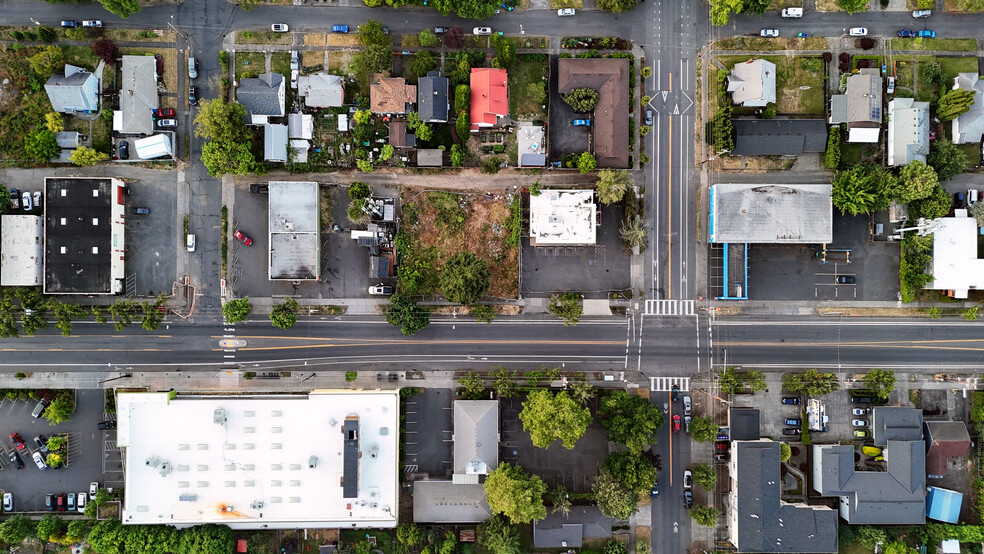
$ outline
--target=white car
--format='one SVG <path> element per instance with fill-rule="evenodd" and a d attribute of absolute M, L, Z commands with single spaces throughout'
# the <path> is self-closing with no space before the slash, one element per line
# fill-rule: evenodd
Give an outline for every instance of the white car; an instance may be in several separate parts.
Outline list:
<path fill-rule="evenodd" d="M 89 496 L 94 498 L 95 497 L 99 487 L 99 483 L 97 482 L 91 482 L 89 486 Z"/>
<path fill-rule="evenodd" d="M 31 211 L 33 208 L 32 200 L 32 196 L 30 192 L 26 191 L 22 193 L 22 206 L 25 211 Z"/>
<path fill-rule="evenodd" d="M 297 50 L 293 50 L 289 52 L 291 53 L 290 68 L 292 70 L 299 70 L 299 59 Z"/>
<path fill-rule="evenodd" d="M 868 427 L 869 423 L 868 420 L 864 419 L 856 419 L 852 420 L 852 426 L 855 427 L 860 427 L 864 428 Z"/>
<path fill-rule="evenodd" d="M 870 409 L 868 408 L 853 408 L 852 411 L 852 415 L 857 416 L 862 416 L 870 414 Z"/>
<path fill-rule="evenodd" d="M 82 26 L 86 28 L 99 28 L 103 27 L 103 22 L 100 20 L 83 20 Z"/>
<path fill-rule="evenodd" d="M 290 86 L 292 89 L 296 89 L 298 85 L 298 83 L 299 71 L 295 69 L 291 71 Z"/>
<path fill-rule="evenodd" d="M 370 286 L 368 289 L 369 294 L 374 295 L 392 295 L 394 291 L 391 286 L 387 286 L 383 284 L 379 284 L 374 286 Z"/>
<path fill-rule="evenodd" d="M 473 27 L 473 35 L 491 35 L 493 30 L 489 27 Z"/>
<path fill-rule="evenodd" d="M 14 508 L 13 497 L 12 493 L 6 492 L 3 496 L 3 510 L 6 512 L 12 512 Z"/>
<path fill-rule="evenodd" d="M 40 209 L 41 207 L 41 192 L 36 190 L 33 194 L 33 202 L 35 207 Z"/>
<path fill-rule="evenodd" d="M 931 10 L 917 10 L 912 12 L 912 17 L 915 18 L 927 18 L 931 16 Z"/>
<path fill-rule="evenodd" d="M 692 488 L 692 471 L 686 470 L 683 476 L 683 485 L 685 490 L 688 490 Z"/>
<path fill-rule="evenodd" d="M 862 37 L 867 36 L 868 32 L 867 28 L 861 27 L 854 27 L 849 30 L 849 35 L 855 37 Z"/>
<path fill-rule="evenodd" d="M 194 252 L 196 248 L 196 234 L 188 234 L 186 240 L 186 248 L 188 252 Z"/>
<path fill-rule="evenodd" d="M 84 492 L 80 492 L 77 497 L 76 504 L 76 508 L 78 512 L 83 513 L 86 505 L 87 499 L 87 494 Z"/>
<path fill-rule="evenodd" d="M 271 25 L 271 31 L 276 32 L 289 32 L 289 25 L 282 23 L 276 23 Z"/>
<path fill-rule="evenodd" d="M 779 37 L 780 33 L 778 29 L 764 29 L 760 31 L 760 37 Z"/>
<path fill-rule="evenodd" d="M 47 468 L 47 466 L 41 453 L 36 451 L 32 455 L 33 460 L 39 469 L 43 470 Z"/>
<path fill-rule="evenodd" d="M 573 16 L 576 14 L 576 10 L 572 8 L 566 8 L 562 9 L 558 9 L 557 15 L 560 16 Z"/>

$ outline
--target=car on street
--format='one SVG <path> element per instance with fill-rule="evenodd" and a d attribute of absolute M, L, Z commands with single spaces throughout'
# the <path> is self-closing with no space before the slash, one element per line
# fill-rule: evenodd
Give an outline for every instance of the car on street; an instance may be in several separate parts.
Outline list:
<path fill-rule="evenodd" d="M 14 508 L 13 494 L 9 492 L 5 492 L 3 496 L 3 510 L 6 512 L 13 512 Z"/>
<path fill-rule="evenodd" d="M 872 412 L 870 408 L 853 408 L 852 411 L 852 415 L 857 416 L 861 416 L 868 415 Z"/>
<path fill-rule="evenodd" d="M 118 154 L 120 159 L 126 160 L 129 157 L 128 152 L 128 142 L 122 139 L 119 144 Z"/>
<path fill-rule="evenodd" d="M 473 35 L 491 35 L 493 30 L 489 27 L 473 27 Z"/>
<path fill-rule="evenodd" d="M 653 122 L 653 114 L 652 110 L 648 110 L 647 109 L 645 119 L 646 117 L 646 125 L 651 126 L 652 126 Z"/>
<path fill-rule="evenodd" d="M 143 207 L 135 207 L 137 208 L 133 208 L 132 213 L 136 215 L 148 215 L 151 213 L 150 212 L 149 208 Z"/>
<path fill-rule="evenodd" d="M 798 397 L 782 397 L 781 402 L 785 405 L 799 405 L 800 403 L 800 398 Z"/>
<path fill-rule="evenodd" d="M 190 105 L 197 105 L 197 100 L 198 92 L 196 86 L 191 85 L 189 88 L 189 92 L 188 97 Z"/>
<path fill-rule="evenodd" d="M 35 452 L 31 455 L 34 462 L 40 470 L 44 470 L 48 467 L 45 462 L 44 458 L 40 452 Z"/>
<path fill-rule="evenodd" d="M 590 126 L 592 120 L 588 119 L 573 119 L 575 120 L 571 120 L 571 124 L 574 126 Z"/>
<path fill-rule="evenodd" d="M 681 430 L 681 420 L 679 415 L 675 414 L 673 416 L 673 432 L 678 434 Z"/>
<path fill-rule="evenodd" d="M 914 38 L 916 35 L 915 31 L 904 29 L 898 31 L 898 36 L 902 38 Z"/>
<path fill-rule="evenodd" d="M 889 76 L 887 80 L 886 93 L 889 94 L 895 94 L 895 87 L 896 81 L 894 76 Z"/>
<path fill-rule="evenodd" d="M 346 25 L 339 25 L 335 24 L 337 25 L 332 25 L 332 29 L 331 27 L 333 33 L 348 33 L 350 28 Z"/>
<path fill-rule="evenodd" d="M 80 492 L 77 496 L 76 507 L 78 512 L 83 513 L 87 502 L 87 496 L 85 492 Z"/>
<path fill-rule="evenodd" d="M 80 27 L 80 22 L 76 20 L 62 20 L 60 24 L 61 24 L 61 27 L 66 28 L 76 28 Z"/>
<path fill-rule="evenodd" d="M 160 118 L 174 118 L 176 114 L 174 109 L 170 108 L 160 108 L 154 111 L 154 115 Z"/>
<path fill-rule="evenodd" d="M 927 18 L 931 16 L 932 12 L 931 10 L 916 10 L 912 12 L 912 18 Z"/>
<path fill-rule="evenodd" d="M 168 128 L 176 127 L 177 123 L 176 119 L 162 119 L 158 121 L 158 126 Z"/>
<path fill-rule="evenodd" d="M 690 426 L 692 419 L 693 418 L 689 415 L 688 415 L 684 417 L 684 432 L 686 433 L 690 433 Z"/>
<path fill-rule="evenodd" d="M 19 454 L 15 451 L 10 451 L 8 455 L 9 461 L 14 465 L 16 469 L 21 469 L 25 466 Z"/>
<path fill-rule="evenodd" d="M 868 431 L 862 430 L 854 430 L 852 435 L 856 438 L 867 438 L 868 436 Z"/>
<path fill-rule="evenodd" d="M 692 488 L 692 481 L 693 479 L 691 470 L 685 470 L 683 476 L 683 485 L 685 490 L 688 490 Z"/>
<path fill-rule="evenodd" d="M 868 404 L 872 403 L 872 398 L 868 397 L 858 396 L 851 396 L 851 403 L 858 404 Z"/>
<path fill-rule="evenodd" d="M 779 37 L 780 33 L 778 29 L 763 29 L 759 32 L 761 37 Z"/>
<path fill-rule="evenodd" d="M 33 200 L 35 207 L 39 209 L 42 207 L 41 203 L 41 199 L 42 193 L 39 191 L 35 191 L 33 194 Z"/>
<path fill-rule="evenodd" d="M 784 424 L 790 426 L 800 426 L 801 424 L 801 420 L 797 418 L 785 418 L 784 420 Z"/>
<path fill-rule="evenodd" d="M 186 250 L 189 252 L 194 252 L 196 248 L 196 235 L 189 233 L 186 237 Z M 104 422 L 99 425 L 105 425 L 108 422 Z M 101 429 L 108 428 L 106 427 L 98 427 Z"/>
<path fill-rule="evenodd" d="M 856 278 L 853 276 L 847 276 L 843 275 L 841 276 L 837 276 L 836 280 L 838 284 L 852 284 L 856 283 Z"/>
<path fill-rule="evenodd" d="M 653 485 L 651 492 L 651 497 L 654 498 L 658 498 L 659 491 L 658 490 L 658 481 L 655 481 Z"/>
<path fill-rule="evenodd" d="M 26 446 L 22 438 L 18 433 L 14 432 L 9 435 L 10 440 L 13 446 L 19 451 L 23 451 Z"/>
<path fill-rule="evenodd" d="M 854 27 L 849 29 L 849 35 L 855 37 L 863 37 L 868 35 L 868 29 L 864 27 Z"/>
<path fill-rule="evenodd" d="M 271 25 L 271 32 L 289 32 L 289 25 L 282 23 L 276 23 Z"/>
<path fill-rule="evenodd" d="M 715 449 L 718 450 L 724 451 L 729 449 L 730 443 L 725 441 L 720 441 L 715 444 Z"/>
<path fill-rule="evenodd" d="M 852 422 L 852 426 L 855 427 L 865 428 L 868 427 L 869 423 L 867 419 L 853 419 Z"/>
<path fill-rule="evenodd" d="M 234 237 L 245 245 L 249 246 L 253 244 L 253 240 L 244 233 L 237 229 L 234 232 Z"/>
<path fill-rule="evenodd" d="M 686 490 L 684 493 L 685 508 L 688 509 L 692 508 L 693 504 L 693 494 L 691 490 Z"/>
<path fill-rule="evenodd" d="M 88 492 L 90 497 L 94 498 L 99 488 L 99 483 L 97 482 L 91 482 L 89 486 L 89 490 Z"/>
<path fill-rule="evenodd" d="M 107 430 L 116 428 L 116 421 L 110 420 L 106 420 L 108 421 L 103 421 L 97 424 L 97 430 Z M 189 236 L 194 236 L 193 234 Z"/>
<path fill-rule="evenodd" d="M 382 284 L 371 286 L 367 289 L 370 295 L 392 295 L 394 291 L 393 287 Z"/>
<path fill-rule="evenodd" d="M 782 435 L 793 436 L 800 435 L 801 433 L 801 429 L 799 428 L 784 428 L 782 432 L 784 434 Z"/>
<path fill-rule="evenodd" d="M 189 57 L 188 62 L 188 73 L 189 79 L 196 79 L 198 76 L 196 59 L 193 57 Z"/>
<path fill-rule="evenodd" d="M 46 493 L 45 498 L 45 507 L 47 511 L 54 511 L 55 507 L 54 502 L 54 493 Z"/>
<path fill-rule="evenodd" d="M 448 30 L 448 28 L 444 27 L 435 27 L 434 29 L 434 33 L 438 35 L 442 35 L 447 34 Z"/>
<path fill-rule="evenodd" d="M 559 16 L 573 16 L 576 14 L 576 10 L 572 8 L 565 8 L 561 9 L 558 9 L 557 14 Z"/>
<path fill-rule="evenodd" d="M 692 407 L 691 398 L 688 394 L 683 397 L 684 415 L 691 415 L 692 411 Z"/>
<path fill-rule="evenodd" d="M 35 443 L 39 448 L 40 452 L 44 453 L 48 453 L 47 442 L 47 438 L 43 435 L 37 435 L 33 439 Z"/>
<path fill-rule="evenodd" d="M 103 27 L 103 22 L 100 20 L 82 20 L 82 27 L 89 28 L 99 28 Z"/>
<path fill-rule="evenodd" d="M 33 209 L 33 205 L 32 196 L 30 192 L 26 191 L 22 193 L 22 206 L 25 211 L 30 211 Z"/>
<path fill-rule="evenodd" d="M 919 30 L 917 33 L 917 37 L 920 38 L 936 38 L 936 32 L 932 30 Z"/>
<path fill-rule="evenodd" d="M 12 188 L 9 190 L 10 198 L 10 204 L 12 209 L 20 209 L 20 192 L 18 188 Z"/>
<path fill-rule="evenodd" d="M 676 403 L 679 399 L 679 386 L 674 384 L 671 388 L 671 400 Z"/>

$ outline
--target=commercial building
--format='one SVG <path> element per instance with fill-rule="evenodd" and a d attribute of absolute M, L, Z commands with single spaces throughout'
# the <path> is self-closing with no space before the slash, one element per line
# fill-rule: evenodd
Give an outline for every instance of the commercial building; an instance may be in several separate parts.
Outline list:
<path fill-rule="evenodd" d="M 592 114 L 592 124 L 590 128 L 592 153 L 595 157 L 599 168 L 628 168 L 629 144 L 629 60 L 621 58 L 559 58 L 557 62 L 558 74 L 557 81 L 558 93 L 565 94 L 576 88 L 589 88 L 597 91 L 598 99 Z"/>
<path fill-rule="evenodd" d="M 710 187 L 710 200 L 709 236 L 711 243 L 781 244 L 814 244 L 827 243 L 832 240 L 832 228 L 833 218 L 831 192 L 832 186 L 828 184 L 807 185 L 801 184 L 741 184 L 721 183 Z"/>
<path fill-rule="evenodd" d="M 320 207 L 318 182 L 308 182 L 270 181 L 268 199 L 269 251 L 269 279 L 297 281 L 304 280 L 316 280 L 320 278 Z"/>
<path fill-rule="evenodd" d="M 975 218 L 970 217 L 966 209 L 956 209 L 953 217 L 940 218 L 929 223 L 924 231 L 933 235 L 933 254 L 930 272 L 933 278 L 924 288 L 932 290 L 945 290 L 952 291 L 952 297 L 959 299 L 967 299 L 970 290 L 984 289 L 984 259 L 978 257 L 978 228 Z"/>
<path fill-rule="evenodd" d="M 35 215 L 1 215 L 0 220 L 0 286 L 38 286 L 42 284 L 43 250 L 43 218 Z"/>
<path fill-rule="evenodd" d="M 597 221 L 597 206 L 595 202 L 593 190 L 551 190 L 543 190 L 538 196 L 530 195 L 530 246 L 569 245 L 587 245 L 596 243 Z"/>

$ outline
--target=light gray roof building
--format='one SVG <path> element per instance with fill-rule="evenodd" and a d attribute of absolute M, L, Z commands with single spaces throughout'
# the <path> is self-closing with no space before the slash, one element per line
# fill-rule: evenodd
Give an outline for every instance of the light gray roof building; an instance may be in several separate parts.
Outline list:
<path fill-rule="evenodd" d="M 413 505 L 413 521 L 420 523 L 477 523 L 487 521 L 491 516 L 491 510 L 486 500 L 484 486 L 480 484 L 455 484 L 450 481 L 425 481 L 414 482 Z"/>
<path fill-rule="evenodd" d="M 264 161 L 287 163 L 288 125 L 266 123 L 263 127 L 264 129 Z"/>
<path fill-rule="evenodd" d="M 269 242 L 269 280 L 316 280 L 320 278 L 320 240 L 319 213 L 320 207 L 318 182 L 301 182 L 269 181 L 268 208 Z"/>
<path fill-rule="evenodd" d="M 156 61 L 154 56 L 133 56 L 122 56 L 122 74 L 120 90 L 120 106 L 122 114 L 122 126 L 118 131 L 127 134 L 152 134 L 154 130 L 153 119 L 153 111 L 159 107 L 159 101 L 157 83 Z"/>
<path fill-rule="evenodd" d="M 765 439 L 750 441 L 732 441 L 732 457 L 730 461 L 731 491 L 728 497 L 726 512 L 729 522 L 730 541 L 741 552 L 833 553 L 838 551 L 838 523 L 837 512 L 825 506 L 810 506 L 800 503 L 791 504 L 781 501 L 780 443 Z"/>
<path fill-rule="evenodd" d="M 925 163 L 929 152 L 929 102 L 917 102 L 910 98 L 895 98 L 888 103 L 888 166 L 892 167 L 905 165 L 912 161 L 921 161 Z"/>
<path fill-rule="evenodd" d="M 816 153 L 822 152 L 826 149 L 827 129 L 826 121 L 819 119 L 759 119 L 734 119 L 733 124 L 736 134 L 736 140 L 732 155 L 773 155 L 796 156 L 807 152 Z"/>
<path fill-rule="evenodd" d="M 43 261 L 44 249 L 43 220 L 41 216 L 8 214 L 0 216 L 0 286 L 37 286 L 43 284 Z"/>
<path fill-rule="evenodd" d="M 477 483 L 479 475 L 486 475 L 498 466 L 499 420 L 498 400 L 459 400 L 454 402 L 454 471 L 456 482 L 460 480 L 458 475 L 474 476 L 472 482 Z"/>
<path fill-rule="evenodd" d="M 441 167 L 443 164 L 443 150 L 439 149 L 419 149 L 417 152 L 417 165 L 421 167 Z"/>
<path fill-rule="evenodd" d="M 847 142 L 853 142 L 874 143 L 879 141 L 882 119 L 882 79 L 877 69 L 863 68 L 859 73 L 848 77 L 846 95 L 831 95 L 831 112 L 829 122 L 833 124 L 847 123 L 848 129 Z"/>
<path fill-rule="evenodd" d="M 64 131 L 55 133 L 56 141 L 59 147 L 64 149 L 69 148 L 76 148 L 81 145 L 81 136 L 79 132 L 75 131 Z"/>
<path fill-rule="evenodd" d="M 923 437 L 923 424 L 921 411 L 916 409 L 900 407 L 881 406 L 873 408 L 871 420 L 873 441 L 876 446 L 884 446 L 890 441 L 921 441 Z"/>
<path fill-rule="evenodd" d="M 98 94 L 100 90 L 99 79 L 96 74 L 79 67 L 66 64 L 63 71 L 52 75 L 45 84 L 45 89 L 54 111 L 69 114 L 90 110 L 95 111 L 99 109 Z"/>
<path fill-rule="evenodd" d="M 831 184 L 808 185 L 796 184 L 736 184 L 722 183 L 711 186 L 709 231 L 711 243 L 756 243 L 765 244 L 788 243 L 804 243 L 808 244 L 829 243 L 832 239 L 832 215 Z"/>
<path fill-rule="evenodd" d="M 270 117 L 281 117 L 285 115 L 285 80 L 283 75 L 279 73 L 268 72 L 260 75 L 256 78 L 245 78 L 240 80 L 236 93 L 237 101 L 244 106 L 247 112 L 247 123 L 253 125 L 261 125 L 267 123 Z"/>
<path fill-rule="evenodd" d="M 611 537 L 612 533 L 612 519 L 603 515 L 599 509 L 593 506 L 589 507 L 576 506 L 571 509 L 569 514 L 565 515 L 555 512 L 548 515 L 543 520 L 533 521 L 533 540 L 535 548 L 577 548 L 582 547 L 583 539 Z"/>
<path fill-rule="evenodd" d="M 768 103 L 776 103 L 776 67 L 774 63 L 761 59 L 753 59 L 746 62 L 737 64 L 733 67 L 727 79 L 727 89 L 732 95 L 734 104 L 746 107 L 765 107 Z"/>
<path fill-rule="evenodd" d="M 448 79 L 441 76 L 440 71 L 429 71 L 426 76 L 418 78 L 417 94 L 418 114 L 423 122 L 447 122 L 449 109 L 448 92 Z"/>
<path fill-rule="evenodd" d="M 975 143 L 981 142 L 984 137 L 984 82 L 977 73 L 960 73 L 954 79 L 953 90 L 962 89 L 974 92 L 974 101 L 969 110 L 951 121 L 953 140 L 954 144 Z"/>
<path fill-rule="evenodd" d="M 313 116 L 309 114 L 292 113 L 288 115 L 288 126 L 289 138 L 296 139 L 311 140 L 313 137 Z"/>
<path fill-rule="evenodd" d="M 342 77 L 325 73 L 319 73 L 311 75 L 298 77 L 298 93 L 304 100 L 305 107 L 341 107 L 344 103 L 344 81 Z"/>

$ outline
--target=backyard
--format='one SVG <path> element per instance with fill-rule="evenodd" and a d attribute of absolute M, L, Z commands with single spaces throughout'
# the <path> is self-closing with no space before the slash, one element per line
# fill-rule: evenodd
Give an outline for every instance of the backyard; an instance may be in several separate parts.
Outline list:
<path fill-rule="evenodd" d="M 776 111 L 780 114 L 825 114 L 823 61 L 821 57 L 805 56 L 765 56 L 761 58 L 776 64 L 776 96 L 777 100 Z M 717 59 L 730 70 L 735 64 L 747 61 L 749 56 L 722 56 Z"/>
<path fill-rule="evenodd" d="M 508 83 L 510 106 L 510 113 L 513 119 L 525 121 L 542 120 L 547 116 L 543 107 L 547 101 L 546 86 L 547 82 L 548 66 L 546 62 L 546 54 L 520 54 L 515 65 L 508 73 Z"/>

